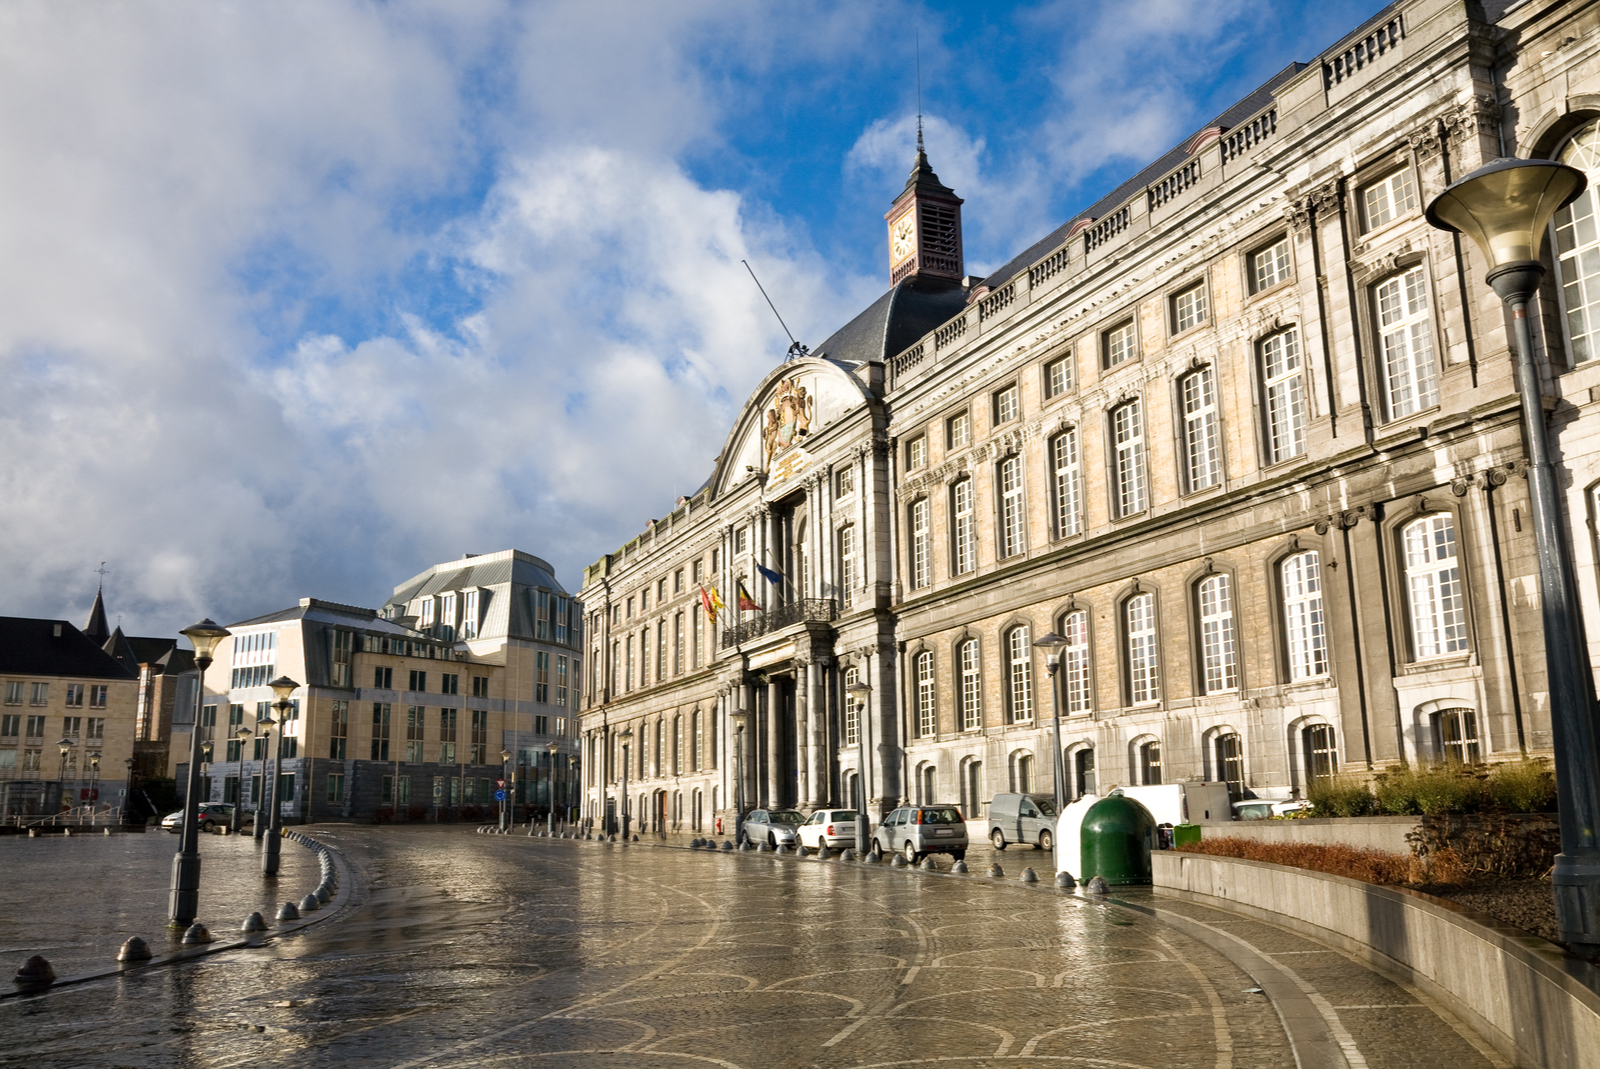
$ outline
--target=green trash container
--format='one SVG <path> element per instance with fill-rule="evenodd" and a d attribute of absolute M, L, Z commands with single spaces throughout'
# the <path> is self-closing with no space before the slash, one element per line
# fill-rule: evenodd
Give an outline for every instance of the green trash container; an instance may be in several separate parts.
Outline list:
<path fill-rule="evenodd" d="M 1085 815 L 1081 830 L 1081 879 L 1085 882 L 1098 874 L 1108 885 L 1150 884 L 1152 871 L 1151 853 L 1156 841 L 1156 822 L 1151 813 L 1137 801 L 1116 792 L 1093 805 Z"/>
<path fill-rule="evenodd" d="M 1180 848 L 1186 845 L 1197 844 L 1201 841 L 1201 826 L 1197 824 L 1184 823 L 1173 826 L 1173 844 L 1175 848 Z"/>

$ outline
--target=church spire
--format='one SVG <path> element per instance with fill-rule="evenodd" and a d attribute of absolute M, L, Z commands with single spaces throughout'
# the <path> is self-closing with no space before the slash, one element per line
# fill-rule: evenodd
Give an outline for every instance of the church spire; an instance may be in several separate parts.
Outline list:
<path fill-rule="evenodd" d="M 913 275 L 958 280 L 964 276 L 960 207 L 963 202 L 950 188 L 943 185 L 929 163 L 924 145 L 921 117 L 919 112 L 917 152 L 906 185 L 885 216 L 888 225 L 891 278 L 891 285 Z"/>
<path fill-rule="evenodd" d="M 103 602 L 103 587 L 97 593 L 87 623 L 82 632 L 98 645 L 104 645 L 110 636 L 105 608 Z"/>

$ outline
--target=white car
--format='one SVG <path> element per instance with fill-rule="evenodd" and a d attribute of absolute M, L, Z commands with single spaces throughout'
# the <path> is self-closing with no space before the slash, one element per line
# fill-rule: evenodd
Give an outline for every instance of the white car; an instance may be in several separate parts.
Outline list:
<path fill-rule="evenodd" d="M 1296 799 L 1281 800 L 1261 799 L 1252 799 L 1233 803 L 1233 819 L 1242 821 L 1247 820 L 1269 819 L 1276 816 L 1286 816 L 1295 815 L 1311 808 L 1310 803 Z"/>
<path fill-rule="evenodd" d="M 849 809 L 821 809 L 812 813 L 808 821 L 798 828 L 799 845 L 803 851 L 817 852 L 823 844 L 834 850 L 855 846 L 857 812 Z"/>

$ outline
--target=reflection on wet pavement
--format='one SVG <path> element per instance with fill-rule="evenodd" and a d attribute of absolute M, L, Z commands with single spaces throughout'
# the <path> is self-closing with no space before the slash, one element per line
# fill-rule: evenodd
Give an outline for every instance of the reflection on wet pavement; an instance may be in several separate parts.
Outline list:
<path fill-rule="evenodd" d="M 1295 1064 L 1276 1011 L 1244 973 L 1211 948 L 1152 920 L 1101 904 L 981 877 L 948 877 L 831 861 L 471 834 L 469 829 L 326 826 L 309 830 L 344 853 L 370 882 L 362 907 L 348 916 L 256 949 L 0 1003 L 1 1064 L 140 1067 L 265 1065 L 412 1066 L 865 1066 L 938 1058 L 959 1066 L 1028 1059 L 1079 1065 L 1249 1067 Z M 1364 1004 L 1406 1005 L 1392 1038 L 1396 1053 L 1425 1042 L 1463 1068 L 1490 1064 L 1445 1023 L 1399 988 L 1332 954 L 1325 984 L 1358 983 Z M 1387 1065 L 1385 1024 L 1369 1036 L 1368 1065 Z"/>

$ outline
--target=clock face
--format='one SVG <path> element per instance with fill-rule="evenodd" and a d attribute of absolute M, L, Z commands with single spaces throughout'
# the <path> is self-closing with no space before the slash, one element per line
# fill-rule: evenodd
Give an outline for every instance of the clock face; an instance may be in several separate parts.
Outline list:
<path fill-rule="evenodd" d="M 891 261 L 897 264 L 913 254 L 916 250 L 916 228 L 914 212 L 908 212 L 891 225 Z"/>

